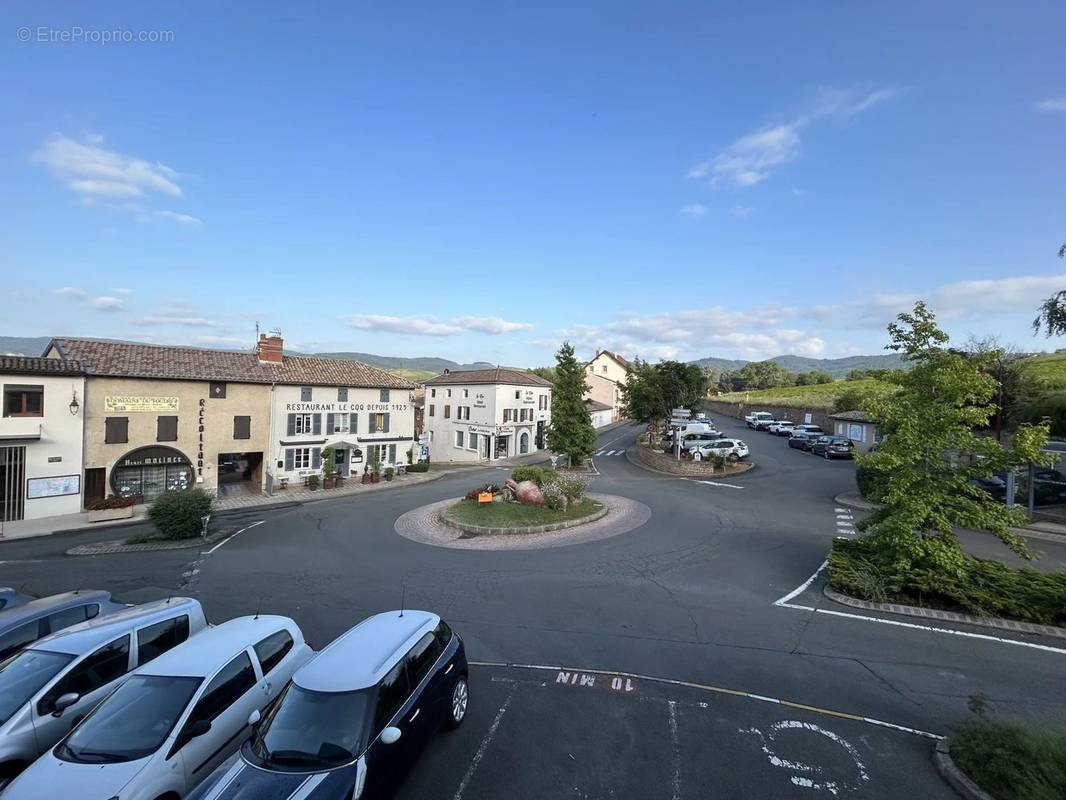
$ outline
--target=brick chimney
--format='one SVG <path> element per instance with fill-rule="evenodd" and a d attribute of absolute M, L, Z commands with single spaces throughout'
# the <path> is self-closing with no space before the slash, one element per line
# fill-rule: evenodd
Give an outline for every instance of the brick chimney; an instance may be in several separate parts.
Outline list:
<path fill-rule="evenodd" d="M 270 335 L 260 333 L 257 349 L 258 359 L 261 363 L 279 364 L 283 363 L 283 340 L 279 332 L 274 332 Z"/>

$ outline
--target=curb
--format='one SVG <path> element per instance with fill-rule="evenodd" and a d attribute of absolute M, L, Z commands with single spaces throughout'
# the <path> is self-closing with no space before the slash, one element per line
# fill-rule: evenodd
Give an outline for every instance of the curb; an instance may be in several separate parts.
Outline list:
<path fill-rule="evenodd" d="M 854 598 L 835 591 L 826 584 L 823 588 L 823 593 L 826 598 L 841 605 L 859 609 L 877 611 L 971 625 L 1026 634 L 1031 634 L 1066 639 L 1066 628 L 991 617 L 980 617 L 954 612 L 890 603 L 877 603 Z"/>
<path fill-rule="evenodd" d="M 633 445 L 625 451 L 626 460 L 631 464 L 639 468 L 649 472 L 674 478 L 687 479 L 698 479 L 702 477 L 697 474 L 690 474 L 688 475 L 663 471 L 646 465 L 633 458 L 630 452 L 638 445 Z M 740 462 L 746 465 L 746 470 L 729 474 L 717 473 L 711 473 L 704 477 L 713 478 L 728 478 L 737 477 L 748 474 L 756 469 L 757 465 L 751 462 Z"/>
<path fill-rule="evenodd" d="M 494 527 L 473 525 L 449 519 L 443 511 L 438 515 L 442 524 L 459 530 L 472 536 L 489 535 L 515 535 L 538 534 L 568 529 L 598 521 L 607 515 L 611 509 L 604 505 L 600 510 L 591 515 L 577 519 L 536 526 L 512 527 Z"/>
<path fill-rule="evenodd" d="M 69 556 L 84 556 L 105 555 L 140 552 L 165 551 L 198 548 L 214 544 L 227 538 L 232 535 L 232 530 L 225 533 L 219 533 L 206 538 L 198 536 L 187 539 L 168 541 L 147 542 L 135 544 L 128 544 L 121 540 L 92 544 L 80 545 L 67 549 L 63 554 Z"/>
<path fill-rule="evenodd" d="M 967 800 L 995 800 L 992 796 L 982 790 L 955 764 L 950 755 L 950 741 L 947 737 L 937 741 L 934 752 L 934 761 L 939 773 L 952 787 L 959 795 Z"/>

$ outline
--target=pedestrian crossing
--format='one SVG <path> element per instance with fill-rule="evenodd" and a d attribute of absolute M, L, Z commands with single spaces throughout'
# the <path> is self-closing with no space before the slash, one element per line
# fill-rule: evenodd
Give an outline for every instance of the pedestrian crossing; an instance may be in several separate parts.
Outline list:
<path fill-rule="evenodd" d="M 624 449 L 616 450 L 602 449 L 596 452 L 595 452 L 593 457 L 600 457 L 619 456 L 624 455 L 625 451 Z"/>

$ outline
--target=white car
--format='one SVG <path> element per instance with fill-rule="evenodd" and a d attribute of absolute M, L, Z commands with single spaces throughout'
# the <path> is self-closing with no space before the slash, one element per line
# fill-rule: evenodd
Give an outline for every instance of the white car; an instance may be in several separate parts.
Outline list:
<path fill-rule="evenodd" d="M 745 416 L 745 420 L 749 428 L 757 429 L 764 428 L 775 421 L 773 414 L 766 412 L 755 412 Z"/>
<path fill-rule="evenodd" d="M 742 440 L 722 438 L 705 444 L 692 452 L 698 452 L 702 459 L 706 459 L 711 458 L 717 455 L 727 458 L 733 456 L 739 459 L 746 458 L 750 452 L 748 446 Z"/>
<path fill-rule="evenodd" d="M 790 434 L 795 426 L 795 422 L 788 420 L 779 420 L 769 425 L 768 429 L 771 434 L 782 436 Z"/>
<path fill-rule="evenodd" d="M 287 617 L 259 615 L 234 619 L 204 631 L 139 669 L 101 702 L 65 739 L 25 770 L 3 793 L 4 800 L 53 800 L 57 798 L 120 798 L 124 800 L 153 800 L 184 797 L 242 744 L 264 709 L 276 699 L 297 669 L 314 655 L 295 622 Z"/>

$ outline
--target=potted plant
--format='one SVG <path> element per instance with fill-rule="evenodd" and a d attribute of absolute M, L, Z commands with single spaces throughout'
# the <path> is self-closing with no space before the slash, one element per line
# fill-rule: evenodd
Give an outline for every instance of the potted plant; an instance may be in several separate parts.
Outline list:
<path fill-rule="evenodd" d="M 394 467 L 387 467 L 384 472 L 385 472 L 385 480 L 388 482 L 392 482 L 395 472 Z"/>
<path fill-rule="evenodd" d="M 312 491 L 318 490 L 320 484 L 320 480 L 318 474 L 312 474 L 307 477 L 307 488 Z"/>
<path fill-rule="evenodd" d="M 369 470 L 369 465 L 365 465 L 361 480 L 361 484 L 369 484 L 371 481 Z"/>
<path fill-rule="evenodd" d="M 370 458 L 369 465 L 371 473 L 371 483 L 377 483 L 380 481 L 381 474 L 380 473 L 381 463 L 379 455 L 375 452 L 373 456 Z"/>
<path fill-rule="evenodd" d="M 133 514 L 133 508 L 134 502 L 132 498 L 118 495 L 112 495 L 106 498 L 95 501 L 87 506 L 89 522 L 95 522 L 131 518 Z"/>
<path fill-rule="evenodd" d="M 324 489 L 334 489 L 338 483 L 335 475 L 334 448 L 330 447 L 325 447 L 322 452 L 324 478 L 322 484 Z"/>

